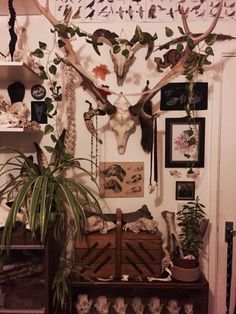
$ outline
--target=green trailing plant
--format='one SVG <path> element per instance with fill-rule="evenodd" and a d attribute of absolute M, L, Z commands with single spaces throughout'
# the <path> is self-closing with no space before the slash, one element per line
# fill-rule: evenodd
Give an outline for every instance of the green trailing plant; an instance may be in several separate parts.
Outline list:
<path fill-rule="evenodd" d="M 200 203 L 199 196 L 194 201 L 190 201 L 183 205 L 181 210 L 178 211 L 177 214 L 178 225 L 181 229 L 179 236 L 181 242 L 181 246 L 184 256 L 191 255 L 198 259 L 199 254 L 203 246 L 201 227 L 201 223 L 205 216 L 204 205 Z"/>

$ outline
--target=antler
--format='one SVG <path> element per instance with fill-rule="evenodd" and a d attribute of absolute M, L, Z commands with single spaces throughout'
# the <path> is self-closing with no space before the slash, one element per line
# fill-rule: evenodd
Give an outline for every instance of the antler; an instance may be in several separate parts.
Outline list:
<path fill-rule="evenodd" d="M 204 40 L 211 34 L 215 27 L 220 16 L 223 5 L 223 0 L 220 1 L 217 12 L 211 24 L 207 30 L 203 33 L 197 36 L 196 36 L 191 32 L 187 22 L 187 17 L 188 9 L 184 11 L 183 7 L 179 6 L 179 11 L 182 17 L 182 21 L 185 32 L 187 36 L 193 43 L 189 44 L 188 41 L 179 61 L 175 64 L 171 70 L 165 74 L 157 84 L 151 89 L 145 93 L 135 105 L 130 107 L 129 109 L 132 114 L 137 115 L 142 111 L 142 114 L 148 118 L 148 115 L 143 111 L 143 107 L 145 103 L 151 100 L 159 91 L 162 87 L 166 85 L 178 75 L 182 75 L 186 73 L 186 66 L 189 58 L 193 52 L 194 47 Z"/>
<path fill-rule="evenodd" d="M 84 70 L 79 61 L 78 56 L 73 48 L 73 47 L 67 33 L 62 31 L 58 26 L 60 24 L 58 20 L 54 17 L 50 10 L 49 5 L 49 0 L 47 0 L 45 6 L 41 5 L 38 0 L 34 0 L 35 4 L 36 4 L 40 11 L 48 20 L 58 31 L 59 36 L 62 38 L 65 45 L 63 47 L 66 53 L 66 58 L 61 58 L 57 53 L 57 57 L 61 59 L 66 65 L 73 67 L 80 76 L 83 82 L 83 86 L 89 90 L 96 98 L 96 99 L 102 103 L 102 110 L 106 112 L 107 114 L 111 114 L 116 112 L 116 107 L 111 104 L 108 100 L 103 90 L 98 88 L 94 82 L 94 78 L 88 73 Z M 67 16 L 65 23 L 67 25 L 71 15 L 71 11 Z"/>

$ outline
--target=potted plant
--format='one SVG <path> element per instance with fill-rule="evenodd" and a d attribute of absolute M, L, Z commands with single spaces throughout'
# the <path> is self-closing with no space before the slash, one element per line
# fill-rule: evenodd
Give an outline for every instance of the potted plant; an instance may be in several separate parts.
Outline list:
<path fill-rule="evenodd" d="M 205 218 L 206 215 L 204 210 L 205 206 L 201 204 L 198 196 L 194 201 L 190 201 L 183 205 L 181 209 L 177 213 L 177 217 L 178 225 L 180 229 L 179 237 L 181 246 L 178 251 L 174 253 L 173 260 L 174 265 L 173 270 L 173 276 L 177 279 L 185 281 L 193 281 L 198 279 L 201 273 L 200 269 L 199 260 L 199 255 L 203 247 L 203 237 L 205 233 L 208 223 L 208 219 Z"/>
<path fill-rule="evenodd" d="M 66 131 L 64 130 L 59 138 L 55 142 L 54 148 L 48 146 L 46 150 L 51 151 L 51 157 L 49 162 L 43 151 L 37 143 L 34 144 L 36 149 L 36 162 L 34 162 L 33 157 L 25 154 L 10 147 L 6 147 L 8 151 L 12 152 L 16 155 L 8 159 L 0 168 L 0 177 L 5 175 L 13 170 L 18 170 L 19 175 L 13 178 L 1 186 L 0 194 L 0 198 L 4 197 L 12 201 L 2 234 L 2 240 L 1 244 L 10 248 L 11 238 L 17 219 L 18 213 L 23 214 L 24 219 L 23 224 L 29 228 L 33 236 L 39 235 L 41 242 L 45 243 L 48 237 L 53 233 L 56 238 L 62 229 L 66 235 L 63 240 L 63 247 L 58 269 L 60 276 L 55 275 L 54 286 L 54 299 L 56 305 L 62 308 L 65 306 L 68 299 L 68 278 L 73 270 L 73 242 L 75 234 L 81 235 L 84 229 L 86 220 L 85 214 L 83 208 L 85 204 L 92 204 L 101 212 L 99 204 L 96 197 L 85 184 L 79 181 L 78 174 L 88 175 L 96 185 L 96 182 L 88 171 L 80 165 L 82 161 L 91 161 L 83 158 L 74 158 L 66 152 L 64 143 Z M 67 175 L 68 170 L 73 172 L 71 176 Z"/>

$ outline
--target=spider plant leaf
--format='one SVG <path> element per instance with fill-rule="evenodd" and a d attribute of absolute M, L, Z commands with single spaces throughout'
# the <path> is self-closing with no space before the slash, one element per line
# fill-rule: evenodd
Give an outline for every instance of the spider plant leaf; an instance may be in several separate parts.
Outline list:
<path fill-rule="evenodd" d="M 54 165 L 52 166 L 56 167 L 60 164 L 62 157 L 64 153 L 64 144 L 65 140 L 66 130 L 64 129 L 61 134 L 58 140 L 57 141 L 55 146 L 51 155 L 50 164 L 50 165 Z"/>
<path fill-rule="evenodd" d="M 41 189 L 41 194 L 40 213 L 40 226 L 41 242 L 44 242 L 47 233 L 52 206 L 54 190 L 54 184 L 50 181 L 48 177 L 44 177 L 44 178 Z"/>
<path fill-rule="evenodd" d="M 24 184 L 18 193 L 9 212 L 3 231 L 2 242 L 2 244 L 6 244 L 8 246 L 10 245 L 11 237 L 11 233 L 13 228 L 15 224 L 17 214 L 21 208 L 23 202 L 27 196 L 28 193 L 34 183 L 36 179 L 37 178 L 32 178 L 25 182 Z"/>
<path fill-rule="evenodd" d="M 43 181 L 44 177 L 42 176 L 38 176 L 40 177 L 37 177 L 34 184 L 33 189 L 31 196 L 31 200 L 29 208 L 29 222 L 30 228 L 33 233 L 36 229 L 37 225 L 37 220 L 39 212 L 39 208 L 41 200 L 40 197 L 41 188 Z"/>
<path fill-rule="evenodd" d="M 43 170 L 49 166 L 48 163 L 46 156 L 40 146 L 35 142 L 34 141 L 34 145 L 36 150 L 36 155 L 39 168 L 41 172 L 41 174 Z"/>
<path fill-rule="evenodd" d="M 79 193 L 86 201 L 88 203 L 95 203 L 96 207 L 101 211 L 100 205 L 97 199 L 91 191 L 83 185 L 79 183 L 79 182 L 72 179 L 66 178 L 63 179 L 67 182 L 68 187 L 70 184 L 75 190 L 75 191 L 79 192 Z M 92 199 L 92 202 L 91 201 Z"/>
<path fill-rule="evenodd" d="M 81 217 L 79 213 L 83 210 L 82 209 L 80 205 L 77 201 L 75 197 L 71 191 L 65 183 L 58 180 L 57 182 L 63 194 L 67 204 L 69 207 L 73 216 L 76 227 L 76 231 L 77 230 L 80 235 L 81 233 Z"/>

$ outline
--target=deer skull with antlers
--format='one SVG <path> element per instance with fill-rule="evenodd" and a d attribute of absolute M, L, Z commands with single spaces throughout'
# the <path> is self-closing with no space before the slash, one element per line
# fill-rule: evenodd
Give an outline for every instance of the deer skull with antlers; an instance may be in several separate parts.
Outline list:
<path fill-rule="evenodd" d="M 180 75 L 188 75 L 196 70 L 202 71 L 201 54 L 199 57 L 199 62 L 196 62 L 197 57 L 194 48 L 209 37 L 212 33 L 220 16 L 224 0 L 220 0 L 217 12 L 212 22 L 209 27 L 204 33 L 198 34 L 194 34 L 191 32 L 187 22 L 187 17 L 188 11 L 179 6 L 179 12 L 182 18 L 183 26 L 186 37 L 186 44 L 179 57 L 174 64 L 170 64 L 171 66 L 167 72 L 163 73 L 163 77 L 151 88 L 142 95 L 135 105 L 129 107 L 129 111 L 131 115 L 144 117 L 147 119 L 153 119 L 145 110 L 145 105 L 159 92 L 161 88 Z M 89 36 L 87 41 L 91 43 L 99 55 L 98 45 L 102 45 L 103 39 L 111 45 L 112 49 L 111 56 L 116 60 L 122 64 L 120 69 L 117 65 L 114 65 L 117 72 L 118 85 L 122 85 L 128 68 L 132 64 L 131 61 L 134 57 L 134 53 L 141 47 L 148 45 L 148 51 L 145 59 L 147 60 L 153 51 L 154 41 L 157 37 L 141 31 L 138 26 L 133 37 L 129 42 L 127 39 L 121 38 L 116 34 L 104 29 L 99 29 Z M 65 31 L 66 28 L 60 29 L 60 24 L 52 14 L 49 9 L 49 0 L 44 7 L 36 0 L 34 0 L 40 10 L 48 19 L 58 32 L 59 36 L 63 39 L 64 43 L 63 47 L 66 54 L 66 58 L 61 58 L 64 63 L 74 68 L 81 78 L 85 87 L 93 94 L 98 102 L 104 104 L 104 112 L 112 115 L 112 120 L 119 109 L 110 103 L 103 91 L 97 85 L 95 81 L 81 65 L 79 62 L 78 56 L 72 46 L 70 39 L 70 30 Z M 66 27 L 70 18 L 70 13 L 67 16 Z M 121 55 L 126 56 L 126 60 L 121 61 Z M 192 60 L 194 55 L 194 65 Z M 128 119 L 129 123 L 133 119 Z M 116 57 L 114 55 L 118 53 Z"/>

